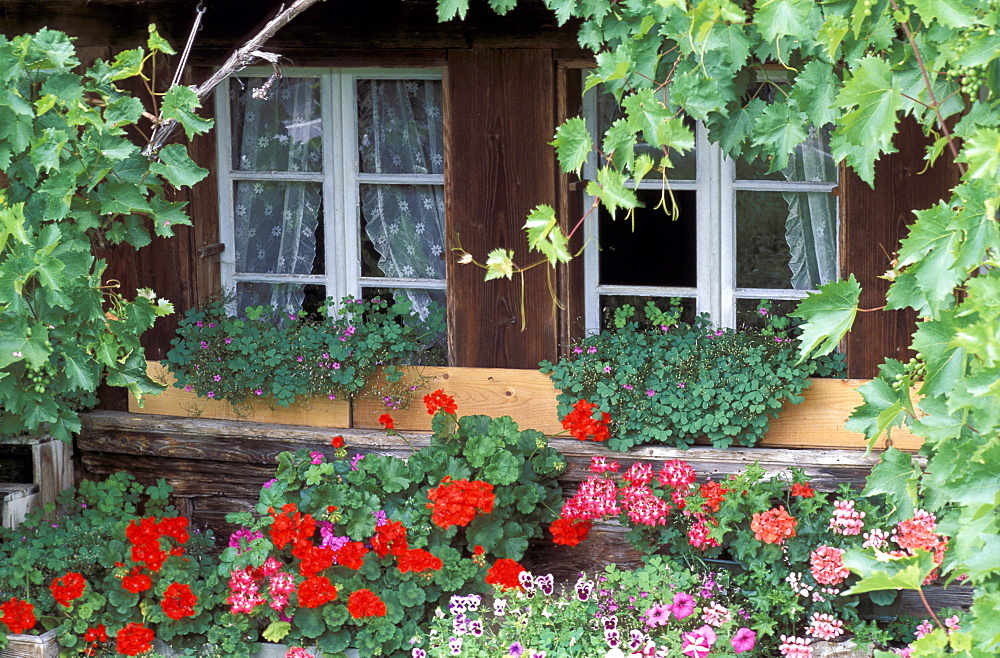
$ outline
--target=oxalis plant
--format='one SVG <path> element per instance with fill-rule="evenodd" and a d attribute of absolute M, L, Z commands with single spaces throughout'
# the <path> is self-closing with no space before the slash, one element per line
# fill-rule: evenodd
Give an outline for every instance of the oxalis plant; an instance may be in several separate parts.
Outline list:
<path fill-rule="evenodd" d="M 752 447 L 765 435 L 771 418 L 776 417 L 785 402 L 800 403 L 811 376 L 833 376 L 843 368 L 842 355 L 798 361 L 794 332 L 787 317 L 772 314 L 766 301 L 757 308 L 766 325 L 761 331 L 716 329 L 706 317 L 698 317 L 690 324 L 679 321 L 680 307 L 664 311 L 648 301 L 640 321 L 634 308 L 627 304 L 615 310 L 608 329 L 579 341 L 559 363 L 542 362 L 540 368 L 559 390 L 559 416 L 567 416 L 582 398 L 597 407 L 592 413 L 609 415 L 609 449 L 624 451 L 640 443 L 657 442 L 688 448 L 697 438 L 706 437 L 719 449 L 735 443 Z"/>
<path fill-rule="evenodd" d="M 586 86 L 602 84 L 617 96 L 626 115 L 604 135 L 591 136 L 579 117 L 560 126 L 554 142 L 563 171 L 578 171 L 595 147 L 604 164 L 587 190 L 611 211 L 637 205 L 635 194 L 624 182 L 662 174 L 672 155 L 690 150 L 695 140 L 684 120 L 696 118 L 731 157 L 765 157 L 774 171 L 784 168 L 794 147 L 819 128 L 832 124 L 832 154 L 872 184 L 876 159 L 895 150 L 891 143 L 901 117 L 910 116 L 931 139 L 926 156 L 932 163 L 945 152 L 961 175 L 949 199 L 918 212 L 887 276 L 892 282 L 885 310 L 914 308 L 920 318 L 910 346 L 918 354 L 909 364 L 887 359 L 875 381 L 861 389 L 866 403 L 853 416 L 850 427 L 863 430 L 871 440 L 903 422 L 922 439 L 926 467 L 892 456 L 893 477 L 874 477 L 868 486 L 889 491 L 903 518 L 916 499 L 939 520 L 938 531 L 951 536 L 943 574 L 976 587 L 969 621 L 956 631 L 939 624 L 913 646 L 913 656 L 995 656 L 1000 646 L 1000 486 L 996 471 L 1000 450 L 1000 231 L 1000 5 L 994 0 L 755 0 L 640 0 L 624 3 L 545 0 L 560 22 L 576 21 L 580 45 L 594 52 L 597 65 Z M 805 322 L 801 356 L 830 352 L 850 327 L 859 308 L 860 286 L 853 277 L 826 285 L 797 309 Z M 526 221 L 530 246 L 551 264 L 570 260 L 566 238 L 551 207 L 539 206 Z M 509 250 L 495 250 L 486 264 L 494 278 L 517 272 Z M 769 103 L 748 91 L 780 72 L 780 90 Z M 468 0 L 439 0 L 439 16 L 443 21 L 466 13 Z M 660 151 L 657 157 L 634 154 L 640 140 Z M 490 5 L 501 14 L 517 5 L 513 0 L 494 0 Z"/>
<path fill-rule="evenodd" d="M 72 42 L 65 34 L 47 29 L 10 39 L 0 35 L 0 326 L 0 437 L 45 432 L 67 442 L 80 426 L 77 411 L 95 403 L 94 392 L 102 380 L 138 395 L 163 389 L 145 376 L 145 356 L 138 337 L 159 317 L 173 311 L 170 303 L 143 289 L 130 301 L 105 276 L 106 262 L 93 256 L 94 245 L 126 243 L 137 248 L 150 244 L 152 235 L 171 237 L 174 226 L 190 224 L 182 203 L 167 200 L 166 189 L 188 187 L 208 174 L 190 159 L 185 146 L 175 143 L 163 148 L 155 160 L 142 155 L 127 133 L 146 111 L 141 101 L 120 89 L 120 85 L 143 78 L 143 70 L 158 55 L 174 52 L 151 26 L 147 47 L 124 51 L 111 61 L 98 61 L 81 74 Z M 197 99 L 186 87 L 175 87 L 159 100 L 163 117 L 179 120 L 189 137 L 207 130 L 212 122 L 196 117 Z"/>

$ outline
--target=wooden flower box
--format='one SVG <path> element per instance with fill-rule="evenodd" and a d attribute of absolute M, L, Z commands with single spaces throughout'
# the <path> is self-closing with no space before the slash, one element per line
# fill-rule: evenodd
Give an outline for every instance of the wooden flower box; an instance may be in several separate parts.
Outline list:
<path fill-rule="evenodd" d="M 58 658 L 61 648 L 57 641 L 58 629 L 53 629 L 40 635 L 12 634 L 7 636 L 8 642 L 7 647 L 0 652 L 0 658 Z"/>
<path fill-rule="evenodd" d="M 440 388 L 455 398 L 461 415 L 481 414 L 512 417 L 520 427 L 537 429 L 550 436 L 562 433 L 563 429 L 557 414 L 556 390 L 548 376 L 534 370 L 446 367 L 415 367 L 406 369 L 408 380 L 422 387 L 408 409 L 388 410 L 377 400 L 359 399 L 353 402 L 318 400 L 286 407 L 258 405 L 247 415 L 236 414 L 227 402 L 208 400 L 172 387 L 160 396 L 147 396 L 143 408 L 131 399 L 129 410 L 134 413 L 143 413 L 335 428 L 380 429 L 379 416 L 389 412 L 398 431 L 430 431 L 430 417 L 420 399 L 425 392 Z M 771 421 L 769 430 L 758 446 L 764 448 L 830 448 L 863 450 L 868 446 L 864 436 L 844 429 L 847 418 L 863 401 L 856 389 L 868 380 L 830 379 L 813 379 L 811 386 L 803 392 L 804 401 L 800 404 L 786 404 L 779 417 Z M 893 429 L 892 444 L 899 449 L 917 450 L 922 441 L 905 429 Z M 149 373 L 156 380 L 172 383 L 173 378 L 159 363 L 149 362 Z M 887 446 L 884 437 L 875 446 L 880 449 Z"/>

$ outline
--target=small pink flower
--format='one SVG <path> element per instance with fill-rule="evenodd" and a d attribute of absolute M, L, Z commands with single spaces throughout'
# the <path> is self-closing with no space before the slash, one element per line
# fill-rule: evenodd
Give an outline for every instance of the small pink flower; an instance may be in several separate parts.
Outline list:
<path fill-rule="evenodd" d="M 213 391 L 209 391 L 206 393 L 206 397 L 210 398 L 214 398 L 215 396 L 215 392 Z"/>
<path fill-rule="evenodd" d="M 731 646 L 737 654 L 753 650 L 755 646 L 756 635 L 755 631 L 745 627 L 740 627 L 730 641 Z"/>

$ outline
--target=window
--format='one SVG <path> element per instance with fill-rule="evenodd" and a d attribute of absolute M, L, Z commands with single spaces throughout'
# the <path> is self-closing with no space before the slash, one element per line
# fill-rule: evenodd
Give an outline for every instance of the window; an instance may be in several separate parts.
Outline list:
<path fill-rule="evenodd" d="M 718 326 L 733 327 L 752 323 L 760 300 L 773 300 L 773 307 L 780 312 L 790 311 L 796 302 L 818 287 L 838 277 L 837 199 L 832 193 L 837 184 L 838 170 L 830 154 L 827 133 L 813 135 L 798 147 L 784 171 L 770 173 L 762 162 L 734 161 L 723 156 L 721 148 L 709 143 L 706 129 L 696 125 L 696 149 L 675 160 L 667 182 L 653 176 L 633 187 L 644 207 L 636 210 L 634 220 L 614 219 L 602 208 L 588 218 L 585 260 L 586 330 L 599 330 L 608 310 L 627 303 L 640 307 L 649 299 L 680 298 L 687 318 L 706 312 Z M 615 116 L 617 106 L 611 97 L 587 95 L 584 106 L 591 134 L 602 135 Z M 584 174 L 589 179 L 596 177 L 596 162 Z"/>
<path fill-rule="evenodd" d="M 443 136 L 441 74 L 423 71 L 290 69 L 264 100 L 252 97 L 266 77 L 254 77 L 230 80 L 229 94 L 217 96 L 218 133 L 230 139 L 219 139 L 221 236 L 227 246 L 222 259 L 223 285 L 234 292 L 237 308 L 265 303 L 293 310 L 314 310 L 325 297 L 406 295 L 423 318 L 431 301 L 445 302 Z"/>

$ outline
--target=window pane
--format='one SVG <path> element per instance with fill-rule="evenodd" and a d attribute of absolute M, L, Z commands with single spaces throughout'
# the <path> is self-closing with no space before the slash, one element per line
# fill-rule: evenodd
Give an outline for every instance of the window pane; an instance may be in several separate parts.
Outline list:
<path fill-rule="evenodd" d="M 390 185 L 360 185 L 362 241 L 362 276 L 445 279 L 445 262 L 441 257 L 444 247 L 444 186 Z"/>
<path fill-rule="evenodd" d="M 437 80 L 359 80 L 357 84 L 358 102 L 358 134 L 361 172 L 381 174 L 443 174 L 443 128 L 441 104 L 441 82 Z"/>
<path fill-rule="evenodd" d="M 320 82 L 318 78 L 283 78 L 271 89 L 267 99 L 253 99 L 252 90 L 261 86 L 266 78 L 252 78 L 241 80 L 233 78 L 230 83 L 230 103 L 233 134 L 233 169 L 248 171 L 322 171 L 322 130 L 320 96 Z"/>
<path fill-rule="evenodd" d="M 838 169 L 832 157 L 829 142 L 831 128 L 827 127 L 818 132 L 813 131 L 809 138 L 797 147 L 791 156 L 787 167 L 782 170 L 768 173 L 770 163 L 759 159 L 748 161 L 742 159 L 736 160 L 736 179 L 741 180 L 765 180 L 838 183 Z"/>
<path fill-rule="evenodd" d="M 741 330 L 750 329 L 762 330 L 767 324 L 766 318 L 760 312 L 762 299 L 736 299 L 736 327 Z M 786 316 L 795 310 L 800 300 L 770 300 L 770 314 Z"/>
<path fill-rule="evenodd" d="M 837 275 L 837 206 L 835 197 L 828 193 L 740 191 L 736 193 L 737 233 L 736 265 L 737 287 L 810 290 L 835 279 Z"/>
<path fill-rule="evenodd" d="M 643 326 L 646 318 L 643 310 L 647 302 L 652 301 L 662 310 L 668 310 L 672 307 L 671 298 L 630 295 L 602 295 L 600 299 L 601 315 L 601 329 L 611 328 L 615 310 L 627 304 L 637 309 L 633 318 Z M 677 305 L 681 308 L 680 322 L 692 323 L 696 316 L 696 298 L 680 298 Z"/>
<path fill-rule="evenodd" d="M 236 287 L 236 306 L 240 312 L 249 306 L 256 306 L 261 305 L 272 306 L 290 313 L 316 313 L 326 298 L 325 286 L 310 284 L 248 282 L 237 282 Z"/>
<path fill-rule="evenodd" d="M 599 276 L 600 284 L 613 285 L 693 287 L 697 285 L 696 223 L 696 193 L 692 191 L 674 191 L 672 197 L 668 191 L 654 190 L 638 190 L 637 194 L 644 207 L 636 209 L 634 223 L 621 209 L 614 220 L 602 205 L 599 211 L 600 257 Z M 666 212 L 675 208 L 675 213 Z"/>
<path fill-rule="evenodd" d="M 399 300 L 408 298 L 411 302 L 413 311 L 423 320 L 428 319 L 435 304 L 441 312 L 446 308 L 446 291 L 434 289 L 405 289 L 399 288 L 393 289 L 385 288 L 365 287 L 362 292 L 362 297 L 369 300 L 377 297 L 392 303 Z M 441 330 L 428 337 L 427 347 L 413 365 L 429 365 L 434 366 L 447 364 L 447 332 L 445 327 L 442 323 Z"/>
<path fill-rule="evenodd" d="M 317 262 L 317 231 L 322 200 L 321 184 L 317 183 L 274 181 L 236 181 L 235 186 L 235 248 L 236 270 L 242 273 L 322 274 L 322 261 Z"/>

